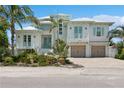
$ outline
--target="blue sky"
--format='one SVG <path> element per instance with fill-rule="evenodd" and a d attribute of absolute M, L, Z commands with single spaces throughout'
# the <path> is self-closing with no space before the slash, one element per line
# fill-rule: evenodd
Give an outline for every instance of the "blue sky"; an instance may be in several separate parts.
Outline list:
<path fill-rule="evenodd" d="M 119 25 L 124 25 L 124 5 L 119 6 L 121 5 L 29 5 L 29 6 L 33 11 L 35 16 L 38 17 L 42 17 L 47 16 L 52 14 L 63 13 L 72 15 L 72 18 L 79 18 L 77 17 L 81 18 L 83 17 L 87 18 L 85 17 L 91 18 L 97 20 L 101 20 L 115 22 L 115 23 L 111 28 L 115 27 Z M 9 31 L 8 33 L 9 41 L 11 36 L 10 32 Z M 23 25 L 26 26 L 28 25 Z"/>
<path fill-rule="evenodd" d="M 123 16 L 124 14 L 123 9 L 124 11 L 124 6 L 114 5 L 109 6 L 105 5 L 39 5 L 39 6 L 37 5 L 35 6 L 30 6 L 31 8 L 34 12 L 37 17 L 46 16 L 52 14 L 61 13 L 65 13 L 73 15 L 73 17 L 80 17 L 84 16 L 87 17 L 91 17 L 97 15 L 105 14 L 108 15 L 119 16 Z"/>

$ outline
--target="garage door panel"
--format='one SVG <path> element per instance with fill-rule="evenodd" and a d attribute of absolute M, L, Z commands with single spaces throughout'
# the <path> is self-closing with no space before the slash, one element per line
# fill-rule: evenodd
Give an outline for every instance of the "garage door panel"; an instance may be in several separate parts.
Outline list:
<path fill-rule="evenodd" d="M 94 57 L 105 57 L 105 46 L 92 46 L 91 51 L 91 56 Z"/>
<path fill-rule="evenodd" d="M 71 49 L 71 57 L 85 57 L 85 46 L 72 46 Z"/>

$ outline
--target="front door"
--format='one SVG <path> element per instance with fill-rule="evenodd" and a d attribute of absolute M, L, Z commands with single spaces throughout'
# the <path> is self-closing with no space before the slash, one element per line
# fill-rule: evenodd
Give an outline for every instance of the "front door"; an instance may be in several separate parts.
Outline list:
<path fill-rule="evenodd" d="M 45 35 L 43 36 L 42 37 L 42 41 L 41 39 L 42 43 L 42 48 L 46 49 L 50 49 L 51 47 L 51 36 L 49 35 Z"/>

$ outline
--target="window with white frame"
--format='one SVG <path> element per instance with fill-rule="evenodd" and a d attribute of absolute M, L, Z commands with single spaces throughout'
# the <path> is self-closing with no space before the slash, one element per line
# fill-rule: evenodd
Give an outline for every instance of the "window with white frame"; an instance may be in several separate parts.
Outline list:
<path fill-rule="evenodd" d="M 74 38 L 82 38 L 83 36 L 83 28 L 80 26 L 75 26 L 74 29 Z"/>
<path fill-rule="evenodd" d="M 104 36 L 104 27 L 94 27 L 93 30 L 93 35 L 96 36 Z"/>
<path fill-rule="evenodd" d="M 31 45 L 31 35 L 24 35 L 23 38 L 23 46 L 25 46 L 28 47 L 26 46 L 30 47 Z"/>

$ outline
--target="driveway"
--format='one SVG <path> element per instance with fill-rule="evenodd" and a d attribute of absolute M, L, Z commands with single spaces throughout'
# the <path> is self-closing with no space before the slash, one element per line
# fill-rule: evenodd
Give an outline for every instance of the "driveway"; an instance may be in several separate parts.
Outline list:
<path fill-rule="evenodd" d="M 113 58 L 68 58 L 70 61 L 76 64 L 82 65 L 86 67 L 98 67 L 101 68 L 99 67 L 104 68 L 102 67 L 109 68 L 124 68 L 124 60 L 121 60 Z"/>
<path fill-rule="evenodd" d="M 84 66 L 84 70 L 81 70 L 80 74 L 85 75 L 119 75 L 124 76 L 124 60 L 114 59 L 116 58 L 69 58 L 71 62 L 75 63 L 76 64 Z"/>

